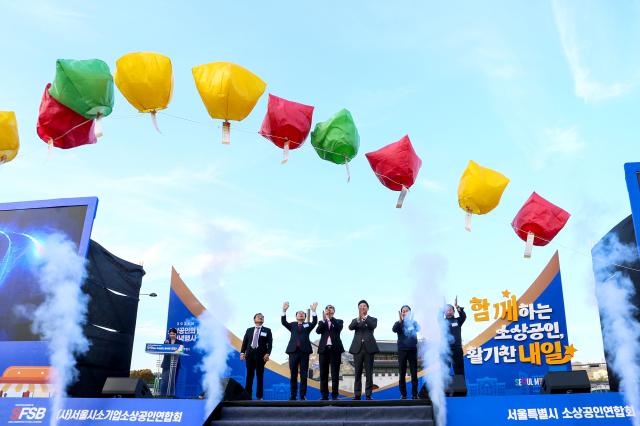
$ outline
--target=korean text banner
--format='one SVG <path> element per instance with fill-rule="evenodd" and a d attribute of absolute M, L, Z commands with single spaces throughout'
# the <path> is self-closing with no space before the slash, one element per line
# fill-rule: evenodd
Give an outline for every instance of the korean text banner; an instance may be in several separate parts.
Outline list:
<path fill-rule="evenodd" d="M 541 378 L 549 371 L 571 371 L 571 359 L 576 350 L 569 342 L 566 322 L 561 278 L 558 253 L 556 253 L 532 285 L 519 297 L 507 290 L 503 291 L 497 298 L 487 298 L 483 295 L 472 295 L 469 301 L 469 321 L 493 321 L 484 332 L 465 345 L 465 372 L 469 395 L 489 395 L 536 394 L 540 392 Z"/>

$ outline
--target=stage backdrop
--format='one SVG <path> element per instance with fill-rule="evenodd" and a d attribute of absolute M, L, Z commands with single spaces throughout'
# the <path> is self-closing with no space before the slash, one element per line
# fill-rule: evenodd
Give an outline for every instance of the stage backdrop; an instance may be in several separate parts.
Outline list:
<path fill-rule="evenodd" d="M 573 348 L 568 342 L 558 253 L 555 253 L 546 267 L 530 287 L 519 297 L 507 289 L 497 298 L 490 298 L 478 293 L 468 301 L 468 321 L 491 322 L 486 329 L 465 346 L 465 369 L 470 395 L 530 394 L 540 392 L 540 379 L 550 370 L 570 370 L 570 360 L 573 355 Z M 185 342 L 185 350 L 191 356 L 181 358 L 182 366 L 177 380 L 176 397 L 194 397 L 201 393 L 201 371 L 197 370 L 202 357 L 194 348 L 198 332 L 198 317 L 205 309 L 176 272 L 172 269 L 167 328 L 175 327 L 178 331 L 178 338 Z M 264 398 L 268 400 L 283 400 L 289 398 L 289 364 L 269 361 L 266 367 L 264 381 L 265 392 Z M 229 361 L 229 376 L 243 384 L 245 380 L 245 365 L 239 358 L 241 339 L 229 330 L 229 338 L 234 350 Z M 397 382 L 374 390 L 376 399 L 397 399 L 399 394 Z M 308 399 L 320 398 L 318 381 L 309 380 Z M 341 395 L 345 397 L 353 396 L 350 392 L 341 390 Z M 423 370 L 420 374 L 420 386 L 427 372 Z"/>

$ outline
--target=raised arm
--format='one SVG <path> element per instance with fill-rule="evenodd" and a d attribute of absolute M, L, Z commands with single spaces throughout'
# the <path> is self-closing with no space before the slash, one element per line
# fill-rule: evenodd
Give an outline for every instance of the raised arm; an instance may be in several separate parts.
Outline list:
<path fill-rule="evenodd" d="M 398 321 L 396 321 L 393 326 L 392 328 L 392 332 L 400 334 L 403 330 L 403 326 L 402 322 Z"/>
<path fill-rule="evenodd" d="M 321 334 L 325 331 L 326 327 L 326 322 L 324 321 L 319 321 L 317 325 L 316 332 L 316 333 Z"/>
<path fill-rule="evenodd" d="M 287 322 L 286 317 L 286 311 L 287 311 L 289 307 L 289 303 L 288 302 L 284 302 L 283 305 L 283 310 L 281 318 L 281 321 L 282 325 L 290 331 L 291 331 L 291 325 Z"/>
<path fill-rule="evenodd" d="M 334 325 L 336 332 L 340 333 L 343 328 L 344 323 L 343 322 L 342 320 L 336 320 L 335 323 L 335 327 Z"/>
<path fill-rule="evenodd" d="M 312 321 L 310 327 L 309 333 L 311 333 L 311 332 L 316 325 L 317 325 L 318 321 L 316 310 L 317 306 L 317 302 L 315 302 L 310 306 L 311 308 L 312 314 Z"/>
<path fill-rule="evenodd" d="M 467 317 L 463 307 L 458 307 L 459 320 L 459 324 L 461 327 L 464 322 L 465 322 L 466 318 Z"/>
<path fill-rule="evenodd" d="M 287 322 L 286 318 L 286 314 L 284 311 L 281 317 L 281 322 L 283 326 L 289 330 L 291 330 L 291 325 Z"/>

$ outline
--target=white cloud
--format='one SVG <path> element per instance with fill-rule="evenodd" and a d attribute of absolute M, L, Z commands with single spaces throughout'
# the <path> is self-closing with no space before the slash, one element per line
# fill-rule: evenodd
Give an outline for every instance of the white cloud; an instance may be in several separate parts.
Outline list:
<path fill-rule="evenodd" d="M 581 140 L 577 128 L 574 126 L 567 128 L 553 128 L 545 129 L 546 151 L 551 154 L 555 153 L 566 154 L 570 155 L 582 151 L 586 144 Z"/>
<path fill-rule="evenodd" d="M 445 189 L 445 187 L 437 181 L 425 178 L 418 180 L 417 184 L 421 187 L 431 192 L 443 192 Z"/>
<path fill-rule="evenodd" d="M 534 154 L 533 161 L 533 165 L 534 169 L 539 170 L 543 168 L 553 157 L 560 156 L 567 158 L 575 157 L 583 151 L 586 145 L 580 135 L 578 128 L 575 126 L 565 128 L 559 127 L 548 128 L 543 130 L 541 139 Z"/>
<path fill-rule="evenodd" d="M 598 102 L 624 95 L 634 88 L 637 79 L 634 77 L 625 81 L 618 81 L 604 82 L 593 76 L 593 71 L 587 64 L 587 55 L 599 57 L 600 52 L 587 41 L 582 39 L 578 30 L 576 20 L 564 1 L 553 0 L 552 5 L 554 18 L 564 53 L 573 77 L 575 94 L 587 102 Z M 589 34 L 598 34 L 590 30 L 596 27 L 602 26 L 604 22 L 598 22 L 589 18 Z M 587 5 L 581 3 L 575 8 L 582 8 Z M 616 66 L 611 64 L 610 68 L 616 71 Z M 601 57 L 599 61 L 606 61 L 606 57 Z"/>

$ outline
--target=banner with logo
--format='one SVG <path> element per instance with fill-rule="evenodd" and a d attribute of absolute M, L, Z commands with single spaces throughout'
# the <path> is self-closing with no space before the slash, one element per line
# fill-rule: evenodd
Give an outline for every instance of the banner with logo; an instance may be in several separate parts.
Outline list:
<path fill-rule="evenodd" d="M 104 398 L 95 399 L 75 398 L 64 399 L 64 405 L 55 415 L 59 425 L 79 425 L 146 424 L 150 422 L 172 425 L 200 425 L 206 418 L 204 400 L 178 400 L 144 399 Z M 13 425 L 27 424 L 32 425 L 49 425 L 53 415 L 50 404 L 52 400 L 48 398 L 0 398 L 0 424 Z"/>
<path fill-rule="evenodd" d="M 467 322 L 493 322 L 482 333 L 465 345 L 465 372 L 469 395 L 536 394 L 540 392 L 541 379 L 549 371 L 571 371 L 571 361 L 576 349 L 569 341 L 567 329 L 558 252 L 556 252 L 546 267 L 530 287 L 520 297 L 507 287 L 495 299 L 478 294 L 470 297 Z"/>
<path fill-rule="evenodd" d="M 582 425 L 632 425 L 636 414 L 633 408 L 625 403 L 621 394 L 613 392 L 606 393 L 576 394 L 541 395 L 516 395 L 485 397 L 475 397 L 447 398 L 447 424 L 452 426 L 474 424 L 480 425 L 503 426 L 526 424 L 545 425 L 543 424 Z"/>

